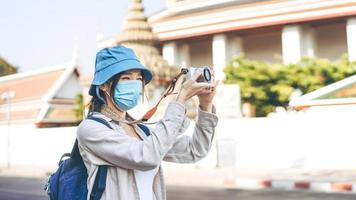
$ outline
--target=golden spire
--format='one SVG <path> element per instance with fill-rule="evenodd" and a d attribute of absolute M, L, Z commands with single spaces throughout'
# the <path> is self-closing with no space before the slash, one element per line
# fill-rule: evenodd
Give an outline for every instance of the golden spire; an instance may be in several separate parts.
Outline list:
<path fill-rule="evenodd" d="M 150 25 L 148 22 L 147 18 L 144 14 L 144 8 L 141 0 L 133 0 L 131 5 L 125 22 L 124 21 L 123 32 L 118 35 L 117 39 L 117 43 L 128 47 L 133 49 L 139 58 L 142 63 L 148 67 L 153 71 L 154 80 L 156 84 L 161 84 L 165 85 L 171 78 L 177 74 L 178 70 L 176 67 L 171 66 L 164 60 L 159 51 L 156 45 L 158 45 L 159 41 L 155 34 L 153 33 Z"/>

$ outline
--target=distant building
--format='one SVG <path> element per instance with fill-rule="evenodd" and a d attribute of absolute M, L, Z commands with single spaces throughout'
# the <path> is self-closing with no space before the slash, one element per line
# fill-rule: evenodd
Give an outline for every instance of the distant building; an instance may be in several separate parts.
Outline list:
<path fill-rule="evenodd" d="M 210 62 L 212 53 L 205 53 L 211 50 L 205 46 L 197 46 L 196 50 L 198 53 L 193 55 L 189 53 L 189 45 L 186 45 L 181 48 L 183 53 L 175 51 L 165 45 L 165 41 L 160 38 L 160 32 L 155 32 L 154 26 L 152 31 L 151 24 L 155 26 L 154 22 L 148 24 L 147 19 L 144 15 L 144 9 L 142 5 L 142 0 L 132 0 L 127 17 L 124 22 L 123 31 L 115 37 L 105 38 L 103 34 L 99 32 L 97 35 L 97 45 L 99 49 L 110 46 L 121 44 L 125 45 L 134 49 L 141 61 L 153 71 L 153 84 L 150 84 L 148 88 L 148 92 L 151 102 L 157 102 L 163 91 L 169 80 L 179 73 L 181 67 L 190 67 L 213 66 Z M 240 106 L 240 100 L 239 89 L 237 85 L 224 87 L 220 87 L 218 96 L 220 97 L 216 99 L 216 103 L 219 104 L 220 116 L 233 117 L 241 117 Z M 187 103 L 188 109 L 188 115 L 192 118 L 196 117 L 195 109 L 193 109 L 199 105 L 197 99 L 193 99 Z M 163 112 L 165 107 L 164 102 L 160 105 L 160 108 L 157 113 L 163 114 Z M 204 62 L 200 62 L 190 63 L 192 59 L 204 60 Z M 179 56 L 179 61 L 171 58 Z M 162 52 L 162 43 L 163 45 L 163 57 L 161 56 Z M 200 41 L 199 37 L 196 41 Z"/>
<path fill-rule="evenodd" d="M 150 16 L 148 20 L 153 32 L 158 38 L 163 58 L 171 65 L 181 67 L 213 66 L 217 79 L 225 79 L 223 69 L 234 56 L 242 55 L 249 59 L 273 63 L 277 62 L 290 63 L 296 63 L 304 56 L 326 58 L 332 61 L 339 59 L 344 53 L 348 53 L 350 61 L 356 61 L 356 2 L 352 0 L 166 0 L 166 8 Z M 98 32 L 97 41 L 99 47 L 114 45 L 118 38 L 106 38 Z M 240 97 L 236 95 L 235 104 L 240 104 Z M 225 90 L 222 86 L 220 90 Z M 240 111 L 231 111 L 235 113 Z M 132 0 L 136 2 L 140 0 Z"/>
<path fill-rule="evenodd" d="M 340 108 L 347 110 L 352 113 L 353 116 L 356 111 L 356 75 L 354 75 L 349 77 L 329 85 L 294 99 L 290 102 L 290 106 L 298 110 L 305 110 L 312 109 L 316 110 L 337 109 L 341 112 Z"/>
<path fill-rule="evenodd" d="M 99 49 L 119 45 L 123 45 L 127 47 L 132 48 L 142 64 L 150 68 L 153 74 L 153 78 L 151 83 L 145 87 L 145 95 L 150 101 L 143 106 L 153 107 L 160 98 L 162 94 L 171 82 L 171 79 L 180 73 L 180 69 L 175 66 L 169 64 L 161 55 L 161 51 L 158 47 L 160 42 L 155 34 L 152 32 L 150 24 L 147 22 L 147 18 L 144 14 L 144 8 L 142 4 L 142 0 L 132 0 L 132 1 L 125 19 L 122 32 L 118 34 L 116 38 L 104 38 L 102 34 L 97 34 L 97 45 Z M 157 117 L 163 115 L 166 104 L 170 101 L 163 101 L 154 116 Z M 149 109 L 136 107 L 137 111 L 131 111 L 131 115 L 139 117 L 146 113 L 140 113 Z M 84 85 L 88 89 L 88 82 L 90 85 L 90 76 L 82 80 Z M 188 112 L 188 116 L 194 117 L 195 113 Z M 194 101 L 190 103 L 191 107 L 196 106 Z M 168 96 L 167 99 L 172 98 L 172 96 Z"/>
<path fill-rule="evenodd" d="M 73 125 L 78 122 L 72 109 L 75 108 L 75 96 L 82 92 L 79 80 L 79 73 L 75 63 L 73 62 L 68 63 L 39 70 L 26 72 L 0 77 L 0 125 L 11 123 L 12 124 L 33 124 L 38 127 L 59 126 L 64 126 Z"/>
<path fill-rule="evenodd" d="M 137 56 L 144 65 L 150 68 L 153 73 L 153 83 L 156 88 L 161 86 L 166 87 L 170 82 L 171 78 L 172 78 L 180 72 L 176 67 L 169 64 L 163 58 L 160 51 L 157 47 L 159 46 L 159 41 L 156 34 L 152 33 L 151 27 L 149 23 L 147 22 L 147 18 L 144 14 L 144 8 L 142 4 L 142 0 L 133 0 L 130 6 L 126 17 L 124 21 L 124 24 L 122 32 L 118 34 L 116 38 L 104 38 L 102 34 L 98 33 L 97 38 L 97 45 L 99 49 L 112 46 L 119 45 L 123 45 L 127 47 L 132 48 Z M 154 93 L 153 91 L 150 92 Z"/>
<path fill-rule="evenodd" d="M 223 69 L 226 64 L 233 56 L 243 54 L 249 59 L 272 62 L 296 63 L 303 56 L 320 57 L 332 60 L 338 59 L 344 53 L 348 53 L 350 61 L 356 60 L 356 2 L 352 0 L 222 0 L 167 0 L 167 7 L 149 18 L 153 31 L 161 41 L 163 56 L 169 64 L 181 66 L 198 66 L 207 65 L 214 66 L 215 70 L 220 78 L 224 78 Z"/>

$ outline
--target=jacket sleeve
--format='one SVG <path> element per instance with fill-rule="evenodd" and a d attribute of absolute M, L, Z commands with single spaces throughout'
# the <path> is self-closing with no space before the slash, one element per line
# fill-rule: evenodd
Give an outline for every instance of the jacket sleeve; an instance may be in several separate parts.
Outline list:
<path fill-rule="evenodd" d="M 106 126 L 91 120 L 85 120 L 78 126 L 77 136 L 82 157 L 92 163 L 98 165 L 107 165 L 120 167 L 128 169 L 147 170 L 153 169 L 159 166 L 164 156 L 172 146 L 177 137 L 181 134 L 179 131 L 180 127 L 185 123 L 185 108 L 182 104 L 175 102 L 171 102 L 168 106 L 165 114 L 162 120 L 157 123 L 155 128 L 151 130 L 151 136 L 142 141 L 125 134 L 123 129 L 115 130 L 108 129 Z"/>
<path fill-rule="evenodd" d="M 198 115 L 198 119 L 195 125 L 194 132 L 192 136 L 185 135 L 177 138 L 177 140 L 172 147 L 165 156 L 164 160 L 169 162 L 186 163 L 192 163 L 198 161 L 206 156 L 211 148 L 215 130 L 218 120 L 216 113 L 215 107 L 213 107 L 213 111 L 214 112 L 210 113 L 203 111 L 199 108 Z"/>

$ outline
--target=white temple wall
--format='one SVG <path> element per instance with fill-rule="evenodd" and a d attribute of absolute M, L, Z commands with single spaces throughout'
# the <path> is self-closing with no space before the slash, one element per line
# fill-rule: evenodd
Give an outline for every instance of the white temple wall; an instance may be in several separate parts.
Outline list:
<path fill-rule="evenodd" d="M 220 118 L 217 129 L 213 147 L 208 156 L 196 164 L 190 166 L 195 167 L 212 168 L 222 163 L 226 163 L 226 159 L 230 160 L 228 164 L 232 164 L 236 168 L 261 169 L 287 169 L 291 168 L 312 169 L 356 169 L 356 159 L 353 159 L 356 148 L 354 144 L 356 137 L 354 133 L 354 114 L 356 110 L 356 106 L 345 108 L 341 113 L 330 110 L 322 112 L 310 111 L 310 112 L 264 118 Z M 76 136 L 76 127 L 56 128 L 47 128 L 39 129 L 32 126 L 20 126 L 14 125 L 9 128 L 8 126 L 0 126 L 0 169 L 6 169 L 8 150 L 10 150 L 10 167 L 21 167 L 25 170 L 44 173 L 49 172 L 57 167 L 58 160 L 63 153 L 70 152 Z M 194 123 L 192 122 L 186 133 L 188 135 L 192 133 Z M 10 149 L 6 144 L 10 133 Z M 218 116 L 220 111 L 217 107 Z"/>

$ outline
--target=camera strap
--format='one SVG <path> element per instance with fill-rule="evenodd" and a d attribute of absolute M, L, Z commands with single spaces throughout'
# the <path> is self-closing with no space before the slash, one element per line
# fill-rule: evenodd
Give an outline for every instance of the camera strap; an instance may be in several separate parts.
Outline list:
<path fill-rule="evenodd" d="M 168 87 L 156 104 L 155 106 L 148 111 L 146 113 L 142 118 L 143 123 L 144 122 L 147 122 L 155 113 L 159 105 L 163 99 L 167 97 L 167 96 L 172 94 L 175 89 L 176 85 L 177 82 L 182 75 L 187 73 L 187 71 L 186 69 L 182 69 L 180 73 L 177 76 L 172 79 Z"/>
<path fill-rule="evenodd" d="M 116 119 L 112 119 L 114 120 L 123 123 L 130 124 L 134 124 L 143 123 L 150 124 L 152 123 L 147 122 L 155 113 L 157 110 L 159 105 L 163 99 L 172 94 L 175 89 L 176 85 L 177 82 L 182 75 L 187 74 L 188 70 L 184 68 L 183 68 L 180 73 L 171 80 L 169 85 L 154 107 L 149 110 L 145 113 L 141 119 L 136 120 L 132 117 L 126 113 L 128 118 L 132 120 L 128 121 L 130 120 Z M 114 106 L 116 106 L 115 102 L 114 104 L 113 102 Z"/>

